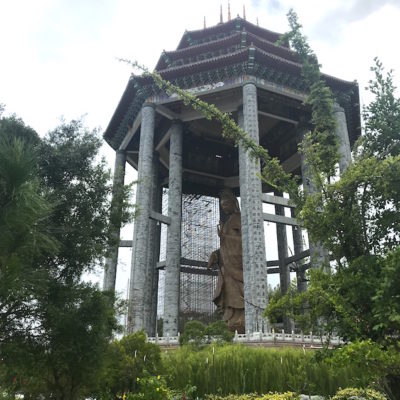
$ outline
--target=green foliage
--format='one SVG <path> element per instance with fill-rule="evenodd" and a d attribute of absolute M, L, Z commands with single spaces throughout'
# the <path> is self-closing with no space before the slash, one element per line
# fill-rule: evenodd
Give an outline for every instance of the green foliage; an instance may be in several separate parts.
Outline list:
<path fill-rule="evenodd" d="M 127 400 L 146 400 L 150 399 L 155 400 L 167 400 L 172 399 L 172 393 L 167 387 L 164 378 L 159 375 L 157 376 L 146 376 L 142 378 L 137 378 L 138 386 L 138 393 L 128 393 L 126 397 Z"/>
<path fill-rule="evenodd" d="M 89 270 L 101 260 L 107 246 L 110 184 L 103 162 L 95 162 L 101 142 L 96 132 L 90 132 L 79 122 L 64 123 L 42 140 L 15 117 L 0 119 L 0 243 L 0 275 L 0 318 L 1 328 L 0 349 L 2 361 L 1 386 L 11 393 L 21 393 L 28 397 L 38 397 L 72 399 L 80 398 L 91 391 L 98 383 L 98 378 L 113 331 L 117 328 L 113 295 L 100 292 L 95 286 L 79 282 L 83 272 Z"/>
<path fill-rule="evenodd" d="M 192 320 L 187 322 L 184 328 L 184 332 L 180 335 L 179 340 L 180 345 L 192 343 L 194 346 L 198 346 L 206 342 L 206 326 L 201 322 L 196 320 Z"/>
<path fill-rule="evenodd" d="M 225 322 L 221 320 L 219 320 L 208 325 L 205 330 L 205 334 L 208 336 L 208 340 L 209 342 L 213 340 L 219 342 L 232 342 L 232 341 L 234 337 L 234 333 L 228 330 L 227 326 Z"/>
<path fill-rule="evenodd" d="M 185 325 L 183 334 L 180 335 L 179 340 L 179 345 L 185 345 L 189 344 L 195 347 L 199 347 L 213 341 L 221 343 L 226 342 L 232 342 L 235 333 L 229 331 L 224 321 L 220 320 L 212 323 L 207 326 L 201 322 L 196 320 L 191 320 L 193 321 L 188 321 Z"/>
<path fill-rule="evenodd" d="M 385 76 L 381 63 L 377 60 L 374 68 L 375 79 L 370 82 L 370 90 L 376 97 L 364 110 L 366 133 L 361 137 L 354 155 L 354 161 L 336 182 L 322 184 L 320 193 L 308 197 L 301 212 L 301 216 L 312 240 L 322 242 L 336 260 L 336 273 L 327 275 L 321 272 L 310 272 L 309 292 L 299 295 L 293 291 L 277 301 L 271 301 L 266 313 L 272 318 L 279 312 L 287 312 L 306 330 L 324 330 L 328 333 L 334 332 L 349 340 L 370 339 L 383 344 L 396 344 L 400 330 L 399 287 L 400 271 L 399 267 L 400 221 L 400 177 L 399 130 L 400 100 L 395 98 L 391 72 Z"/>
<path fill-rule="evenodd" d="M 130 392 L 136 393 L 139 387 L 138 382 L 147 376 L 151 375 L 159 376 L 162 372 L 162 368 L 160 352 L 160 348 L 156 345 L 146 342 L 146 337 L 145 332 L 141 331 L 130 335 L 125 336 L 120 340 L 112 342 L 107 352 L 106 359 L 106 364 L 101 379 L 100 392 L 109 394 L 114 396 Z"/>
<path fill-rule="evenodd" d="M 284 393 L 271 393 L 260 395 L 256 394 L 236 395 L 221 396 L 207 395 L 206 398 L 208 400 L 300 400 L 300 396 L 298 394 L 291 392 L 286 392 Z"/>
<path fill-rule="evenodd" d="M 348 267 L 339 269 L 336 273 L 328 273 L 318 270 L 312 270 L 308 271 L 309 286 L 306 292 L 298 293 L 294 285 L 284 297 L 271 298 L 264 314 L 274 323 L 284 311 L 294 320 L 299 328 L 305 332 L 311 331 L 315 334 L 337 334 L 346 340 L 371 339 L 383 343 L 395 342 L 400 330 L 398 316 L 400 311 L 398 304 L 399 258 L 400 248 L 384 257 L 376 256 L 363 256 L 353 261 Z"/>
<path fill-rule="evenodd" d="M 298 55 L 302 64 L 302 76 L 309 89 L 309 94 L 305 103 L 311 106 L 313 128 L 304 138 L 301 148 L 312 171 L 315 183 L 319 186 L 323 183 L 325 178 L 329 179 L 335 175 L 336 165 L 338 161 L 338 142 L 335 134 L 336 122 L 333 112 L 334 99 L 332 93 L 321 78 L 320 68 L 317 57 L 309 45 L 306 38 L 301 31 L 302 27 L 298 20 L 297 15 L 292 8 L 287 15 L 291 30 L 281 37 L 280 43 L 289 43 L 291 47 Z"/>
<path fill-rule="evenodd" d="M 274 288 L 268 287 L 268 302 L 270 306 L 268 309 L 268 316 L 265 312 L 263 316 L 267 316 L 269 322 L 274 329 L 277 323 L 282 323 L 283 319 L 283 315 L 284 309 L 282 306 L 282 294 L 280 289 L 280 285 L 278 285 Z M 289 290 L 296 290 L 292 286 Z M 293 286 L 294 282 L 290 285 Z"/>
<path fill-rule="evenodd" d="M 288 391 L 303 393 L 333 395 L 339 387 L 348 387 L 351 377 L 362 375 L 362 369 L 342 367 L 333 370 L 331 365 L 322 360 L 317 360 L 311 350 L 304 353 L 301 349 L 286 349 L 282 350 L 262 348 L 252 348 L 235 345 L 214 346 L 206 347 L 199 351 L 194 351 L 188 346 L 184 346 L 175 351 L 170 351 L 163 356 L 163 362 L 168 386 L 175 389 L 183 389 L 187 384 L 197 386 L 197 395 L 201 397 L 208 393 L 217 393 L 222 395 L 250 393 L 254 392 L 261 393 Z"/>
<path fill-rule="evenodd" d="M 333 400 L 349 400 L 353 399 L 368 400 L 384 400 L 388 399 L 382 394 L 372 389 L 348 388 L 347 388 L 341 390 L 336 393 L 337 394 L 330 399 Z"/>
<path fill-rule="evenodd" d="M 314 240 L 319 239 L 330 250 L 340 266 L 345 262 L 349 263 L 358 257 L 370 254 L 384 254 L 388 249 L 396 247 L 399 243 L 400 221 L 399 213 L 400 201 L 400 155 L 380 160 L 374 157 L 363 158 L 352 164 L 342 175 L 340 180 L 325 187 L 323 193 L 308 198 L 306 204 L 301 213 L 301 217 L 308 228 L 311 236 Z"/>
<path fill-rule="evenodd" d="M 326 288 L 330 288 L 332 276 L 319 270 L 309 270 L 308 275 L 310 284 L 307 292 L 298 292 L 294 281 L 287 293 L 283 296 L 273 296 L 269 299 L 269 303 L 263 314 L 274 324 L 278 322 L 284 312 L 289 317 L 294 319 L 297 327 L 305 333 L 311 332 L 315 335 L 321 335 L 325 333 L 332 333 L 336 325 L 336 316 L 334 312 L 334 300 L 330 292 Z M 323 314 L 325 318 L 321 320 Z"/>
<path fill-rule="evenodd" d="M 393 83 L 393 72 L 391 71 L 385 74 L 383 66 L 379 59 L 375 58 L 375 65 L 370 69 L 374 73 L 375 79 L 369 81 L 368 90 L 375 96 L 374 101 L 363 108 L 363 118 L 365 122 L 365 132 L 364 136 L 360 138 L 361 151 L 363 156 L 373 156 L 382 159 L 390 156 L 395 157 L 400 154 L 400 99 L 395 97 L 395 92 L 396 88 Z"/>
<path fill-rule="evenodd" d="M 39 180 L 36 173 L 35 156 L 34 151 L 30 145 L 23 142 L 22 137 L 30 135 L 31 131 L 14 118 L 10 122 L 5 119 L 0 119 L 0 277 L 0 344 L 13 338 L 30 336 L 35 330 L 37 317 L 39 312 L 37 303 L 31 302 L 37 288 L 43 289 L 45 285 L 45 271 L 34 263 L 36 258 L 49 254 L 53 254 L 57 250 L 58 242 L 51 237 L 47 223 L 53 207 L 42 194 Z M 14 139 L 10 134 L 11 125 L 15 125 L 18 135 Z"/>
<path fill-rule="evenodd" d="M 364 341 L 356 341 L 334 351 L 327 361 L 333 366 L 334 370 L 346 366 L 356 369 L 362 369 L 363 374 L 359 376 L 354 376 L 350 378 L 351 385 L 364 388 L 373 387 L 382 392 L 388 393 L 392 398 L 395 393 L 392 389 L 393 378 L 400 375 L 400 354 L 395 347 L 384 348 L 370 340 Z"/>
<path fill-rule="evenodd" d="M 39 135 L 37 134 L 35 130 L 25 124 L 22 119 L 18 118 L 16 115 L 6 116 L 8 117 L 2 116 L 1 107 L 0 108 L 0 136 L 10 144 L 16 139 L 24 143 L 31 148 L 35 147 L 40 141 Z"/>
<path fill-rule="evenodd" d="M 49 258 L 44 261 L 47 267 L 60 279 L 73 280 L 79 279 L 82 273 L 91 269 L 99 263 L 107 250 L 108 232 L 108 221 L 110 206 L 109 196 L 111 192 L 110 174 L 105 167 L 105 160 L 97 161 L 97 156 L 101 146 L 101 140 L 96 131 L 90 131 L 84 127 L 81 121 L 72 121 L 68 123 L 64 123 L 49 133 L 40 146 L 40 173 L 45 185 L 48 197 L 55 206 L 50 221 L 53 236 L 62 244 L 56 258 Z"/>
<path fill-rule="evenodd" d="M 31 395 L 71 399 L 80 398 L 98 384 L 98 372 L 102 367 L 104 360 L 103 354 L 107 351 L 113 331 L 116 327 L 115 314 L 110 301 L 102 292 L 87 284 L 68 286 L 55 282 L 51 282 L 46 293 L 47 300 L 41 299 L 40 303 L 46 314 L 42 329 L 44 333 L 33 340 L 27 341 L 21 340 L 8 343 L 2 347 L 3 360 L 7 367 L 7 381 L 17 380 L 12 389 L 27 396 Z"/>
<path fill-rule="evenodd" d="M 372 310 L 375 317 L 375 322 L 373 328 L 377 334 L 377 336 L 382 338 L 384 342 L 391 342 L 394 338 L 399 337 L 400 333 L 400 267 L 400 246 L 397 249 L 387 255 L 383 262 L 381 273 L 379 278 L 379 282 L 372 300 L 373 300 Z"/>

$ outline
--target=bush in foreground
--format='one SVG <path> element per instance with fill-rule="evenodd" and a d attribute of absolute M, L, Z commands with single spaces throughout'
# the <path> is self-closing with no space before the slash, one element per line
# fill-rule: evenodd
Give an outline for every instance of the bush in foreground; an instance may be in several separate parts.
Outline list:
<path fill-rule="evenodd" d="M 163 354 L 163 364 L 168 386 L 174 389 L 183 389 L 187 385 L 192 385 L 197 387 L 196 395 L 201 398 L 208 394 L 215 393 L 221 395 L 253 393 L 263 393 L 289 391 L 299 393 L 329 396 L 335 394 L 338 389 L 352 386 L 355 377 L 363 376 L 362 368 L 355 366 L 334 367 L 322 359 L 317 359 L 315 351 L 308 351 L 304 352 L 300 349 L 281 349 L 253 348 L 237 345 L 210 345 L 198 351 L 194 351 L 189 347 L 185 346 L 173 351 Z"/>

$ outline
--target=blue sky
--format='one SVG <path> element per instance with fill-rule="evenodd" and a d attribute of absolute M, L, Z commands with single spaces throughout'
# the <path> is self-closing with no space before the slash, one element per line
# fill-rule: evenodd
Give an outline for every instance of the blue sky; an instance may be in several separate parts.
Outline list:
<path fill-rule="evenodd" d="M 116 58 L 135 59 L 151 68 L 155 66 L 161 51 L 175 49 L 184 31 L 203 28 L 204 16 L 208 27 L 218 23 L 221 3 L 227 20 L 227 0 L 61 0 L 0 0 L 0 102 L 6 105 L 6 112 L 15 113 L 42 135 L 56 126 L 61 116 L 70 119 L 86 115 L 85 120 L 89 128 L 99 127 L 105 129 L 119 101 L 131 72 L 129 66 L 119 63 Z M 347 80 L 357 80 L 360 84 L 362 104 L 370 99 L 363 89 L 371 76 L 369 70 L 374 57 L 378 56 L 387 68 L 395 69 L 395 81 L 400 87 L 400 54 L 397 41 L 400 36 L 400 0 L 230 0 L 232 16 L 241 15 L 245 3 L 247 20 L 254 23 L 258 19 L 261 27 L 284 33 L 288 28 L 286 14 L 291 6 L 297 12 L 311 46 L 317 54 L 325 72 Z M 118 288 L 125 288 L 129 267 L 129 256 L 125 255 L 122 262 Z M 104 153 L 112 166 L 113 153 L 104 145 Z M 131 228 L 125 232 L 126 238 L 131 239 Z"/>

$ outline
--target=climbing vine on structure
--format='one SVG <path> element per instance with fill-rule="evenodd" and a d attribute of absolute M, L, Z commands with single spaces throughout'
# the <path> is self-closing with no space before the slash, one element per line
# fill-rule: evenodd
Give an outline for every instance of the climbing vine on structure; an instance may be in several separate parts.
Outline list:
<path fill-rule="evenodd" d="M 301 150 L 305 155 L 307 163 L 311 166 L 316 186 L 321 187 L 325 179 L 329 181 L 331 177 L 335 175 L 336 165 L 339 161 L 338 148 L 338 141 L 335 134 L 336 122 L 333 111 L 334 99 L 332 92 L 325 84 L 321 77 L 320 68 L 317 57 L 307 42 L 306 38 L 301 31 L 302 25 L 299 24 L 297 14 L 291 9 L 287 15 L 291 30 L 283 35 L 277 44 L 288 43 L 298 55 L 302 66 L 302 76 L 309 90 L 309 94 L 305 102 L 311 107 L 312 115 L 312 129 L 304 137 Z"/>
<path fill-rule="evenodd" d="M 335 166 L 338 159 L 337 151 L 338 145 L 335 135 L 336 123 L 333 114 L 333 106 L 334 102 L 332 93 L 322 80 L 317 59 L 301 32 L 301 26 L 298 22 L 296 13 L 290 9 L 288 16 L 291 31 L 283 35 L 281 40 L 290 44 L 292 48 L 299 56 L 302 66 L 302 75 L 309 88 L 309 94 L 305 103 L 311 106 L 312 114 L 312 130 L 305 135 L 301 148 L 304 153 L 316 179 L 316 185 L 321 187 L 323 182 L 330 179 L 335 173 Z M 151 72 L 147 67 L 135 61 L 120 59 L 123 61 L 140 70 L 143 76 L 152 78 L 157 87 L 169 95 L 178 95 L 183 101 L 185 105 L 189 105 L 195 110 L 200 112 L 209 120 L 214 119 L 221 123 L 223 137 L 233 140 L 236 145 L 241 144 L 251 158 L 260 160 L 262 169 L 260 177 L 263 181 L 280 191 L 289 193 L 290 197 L 298 209 L 302 207 L 304 199 L 299 189 L 296 177 L 284 171 L 280 163 L 279 159 L 271 157 L 266 149 L 254 142 L 243 129 L 239 127 L 229 114 L 221 111 L 214 105 L 208 103 L 191 93 L 166 80 L 156 71 Z"/>

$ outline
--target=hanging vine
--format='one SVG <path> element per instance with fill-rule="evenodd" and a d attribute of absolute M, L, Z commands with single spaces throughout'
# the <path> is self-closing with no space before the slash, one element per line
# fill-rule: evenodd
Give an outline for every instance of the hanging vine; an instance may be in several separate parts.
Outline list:
<path fill-rule="evenodd" d="M 303 34 L 295 12 L 291 9 L 288 14 L 288 19 L 291 30 L 283 35 L 280 42 L 289 43 L 292 48 L 299 56 L 302 66 L 302 75 L 309 89 L 309 94 L 305 103 L 309 105 L 312 111 L 311 130 L 305 135 L 300 150 L 304 153 L 307 162 L 310 166 L 317 186 L 321 187 L 323 182 L 335 175 L 335 167 L 338 160 L 338 145 L 335 133 L 336 123 L 333 113 L 333 107 L 334 101 L 332 93 L 321 78 L 317 57 L 308 44 Z M 261 163 L 261 171 L 260 178 L 265 182 L 279 191 L 287 192 L 299 211 L 304 203 L 304 197 L 299 188 L 297 178 L 291 174 L 284 171 L 278 159 L 269 155 L 267 150 L 252 140 L 244 130 L 237 125 L 230 114 L 220 111 L 215 105 L 207 103 L 195 95 L 166 80 L 156 71 L 151 71 L 145 66 L 135 61 L 120 59 L 133 67 L 139 69 L 144 77 L 150 77 L 158 88 L 169 95 L 177 95 L 186 106 L 190 105 L 193 109 L 202 113 L 206 119 L 212 119 L 221 123 L 223 137 L 232 140 L 236 146 L 240 143 L 252 159 L 259 159 Z"/>

